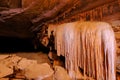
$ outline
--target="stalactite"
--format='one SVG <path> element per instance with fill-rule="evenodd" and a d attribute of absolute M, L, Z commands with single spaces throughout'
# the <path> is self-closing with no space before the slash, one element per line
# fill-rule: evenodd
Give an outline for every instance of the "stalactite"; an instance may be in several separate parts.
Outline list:
<path fill-rule="evenodd" d="M 87 76 L 92 77 L 96 80 L 116 80 L 115 71 L 115 61 L 116 57 L 115 52 L 116 50 L 114 33 L 110 25 L 106 23 L 102 22 L 75 22 L 71 23 L 68 23 L 60 25 L 55 25 L 56 29 L 55 34 L 56 47 L 58 56 L 62 55 L 65 56 L 65 60 L 66 70 L 67 68 L 69 75 L 73 78 L 71 79 L 76 80 L 77 73 L 79 72 L 78 69 L 79 67 L 83 69 L 84 71 L 84 75 L 87 74 Z"/>

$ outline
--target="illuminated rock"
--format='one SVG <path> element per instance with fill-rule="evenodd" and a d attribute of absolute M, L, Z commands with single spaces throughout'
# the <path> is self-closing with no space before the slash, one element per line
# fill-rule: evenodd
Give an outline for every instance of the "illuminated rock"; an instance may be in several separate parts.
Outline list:
<path fill-rule="evenodd" d="M 55 76 L 54 74 L 55 80 L 71 80 L 70 76 L 68 75 L 66 70 L 62 67 L 58 66 L 56 66 L 54 67 L 55 71 Z"/>
<path fill-rule="evenodd" d="M 25 70 L 25 75 L 27 79 L 31 79 L 40 80 L 53 80 L 53 74 L 54 72 L 47 63 L 42 63 L 44 64 L 39 64 L 28 66 Z"/>
<path fill-rule="evenodd" d="M 0 78 L 13 74 L 13 69 L 12 69 L 8 67 L 3 64 L 0 64 Z"/>
<path fill-rule="evenodd" d="M 84 76 L 86 73 L 88 77 L 92 77 L 96 79 L 97 80 L 116 80 L 115 72 L 115 68 L 116 50 L 116 43 L 114 33 L 110 25 L 106 23 L 102 22 L 73 22 L 71 23 L 67 23 L 59 25 L 54 25 L 56 26 L 55 33 L 55 44 L 57 51 L 58 56 L 62 55 L 65 56 L 65 60 L 66 68 L 68 71 L 70 76 L 74 79 L 75 79 L 76 75 L 79 71 L 79 67 L 83 69 L 84 73 Z"/>

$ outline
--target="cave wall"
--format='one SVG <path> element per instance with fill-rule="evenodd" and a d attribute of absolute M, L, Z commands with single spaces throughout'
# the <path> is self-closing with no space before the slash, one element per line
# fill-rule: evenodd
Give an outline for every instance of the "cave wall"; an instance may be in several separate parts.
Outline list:
<path fill-rule="evenodd" d="M 15 8 L 21 8 L 22 6 L 22 0 L 0 0 L 0 7 Z"/>
<path fill-rule="evenodd" d="M 81 13 L 81 10 L 79 10 L 79 6 L 78 5 L 74 6 L 76 8 L 71 8 L 71 10 L 68 10 L 70 11 L 64 13 L 63 15 L 59 16 L 55 19 L 54 18 L 53 23 L 59 23 L 57 24 L 62 23 L 68 22 L 81 21 L 102 21 L 109 22 L 115 20 L 119 20 L 120 18 L 120 14 L 119 16 L 120 12 L 120 8 L 119 10 L 120 6 L 120 3 L 118 1 L 120 0 L 115 0 L 101 5 L 99 5 L 96 7 L 91 7 L 91 8 L 87 10 L 86 8 L 86 10 L 84 9 Z M 84 8 L 84 6 L 81 7 Z M 99 0 L 98 2 L 100 2 Z"/>
<path fill-rule="evenodd" d="M 22 7 L 24 8 L 28 6 L 34 1 L 37 1 L 35 0 L 22 0 Z"/>
<path fill-rule="evenodd" d="M 9 7 L 12 8 L 21 8 L 22 6 L 22 0 L 8 0 Z"/>
<path fill-rule="evenodd" d="M 117 44 L 117 55 L 120 55 L 120 20 L 115 20 L 117 21 L 111 21 L 111 24 L 113 29 L 115 33 L 115 36 Z"/>
<path fill-rule="evenodd" d="M 23 7 L 24 8 L 28 6 L 34 1 L 37 1 L 35 0 L 0 0 L 0 7 L 14 8 L 19 8 Z"/>
<path fill-rule="evenodd" d="M 0 7 L 8 7 L 8 0 L 0 0 Z"/>

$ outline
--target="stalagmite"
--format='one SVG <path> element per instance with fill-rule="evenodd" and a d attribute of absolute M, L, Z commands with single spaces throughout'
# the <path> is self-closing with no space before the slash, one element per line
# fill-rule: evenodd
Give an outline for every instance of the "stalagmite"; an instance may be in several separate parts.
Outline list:
<path fill-rule="evenodd" d="M 114 35 L 114 33 L 111 27 L 108 23 L 100 22 L 81 22 L 77 21 L 79 22 L 67 23 L 60 25 L 55 25 L 56 29 L 55 32 L 56 48 L 58 56 L 62 55 L 65 56 L 65 62 L 66 68 L 71 78 L 75 80 L 77 77 L 78 72 L 79 74 L 79 68 L 83 69 L 84 75 L 87 75 L 88 77 L 92 77 L 96 80 L 116 80 L 115 68 L 115 64 L 116 54 L 115 56 L 116 48 L 116 43 Z"/>

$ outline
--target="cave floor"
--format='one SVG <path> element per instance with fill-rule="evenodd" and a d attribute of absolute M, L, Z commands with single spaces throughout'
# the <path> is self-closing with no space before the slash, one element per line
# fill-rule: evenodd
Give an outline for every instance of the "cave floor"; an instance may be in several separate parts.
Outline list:
<path fill-rule="evenodd" d="M 49 59 L 48 58 L 47 53 L 39 52 L 19 52 L 15 53 L 12 54 L 16 54 L 18 56 L 30 59 L 34 60 L 38 60 L 36 61 L 41 64 L 42 63 L 47 63 L 52 66 Z M 116 61 L 117 67 L 120 66 L 120 55 L 117 55 L 117 63 Z M 120 73 L 117 72 L 117 80 L 120 80 Z"/>
<path fill-rule="evenodd" d="M 49 63 L 47 64 L 51 65 L 50 60 L 49 61 L 47 53 L 39 52 L 17 52 L 13 53 L 0 53 L 0 55 L 6 54 L 4 55 L 10 54 L 14 54 L 20 57 L 25 58 L 32 60 L 37 60 L 38 65 L 39 64 L 44 63 Z"/>
<path fill-rule="evenodd" d="M 49 57 L 48 59 L 48 54 L 47 53 L 39 52 L 17 52 L 13 53 L 0 53 L 0 55 L 4 55 L 3 54 L 5 55 L 10 54 L 14 54 L 20 57 L 25 58 L 32 60 L 37 60 L 38 65 L 39 64 L 43 63 L 47 63 L 52 67 L 53 66 L 50 62 Z M 117 62 L 116 60 L 117 67 L 119 67 L 120 69 L 120 55 L 117 56 Z M 115 80 L 120 80 L 120 73 L 116 72 L 118 73 L 115 75 L 117 75 L 117 79 Z M 119 72 L 120 72 L 120 71 L 119 70 Z"/>

